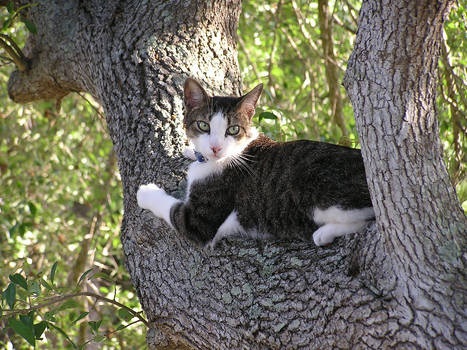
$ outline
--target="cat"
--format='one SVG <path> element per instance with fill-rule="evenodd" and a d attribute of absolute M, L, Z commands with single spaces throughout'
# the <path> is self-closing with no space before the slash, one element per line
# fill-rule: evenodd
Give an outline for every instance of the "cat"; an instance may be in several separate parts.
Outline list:
<path fill-rule="evenodd" d="M 137 195 L 138 206 L 148 209 L 156 216 L 165 220 L 170 226 L 198 244 L 212 248 L 224 237 L 234 235 L 265 239 L 271 238 L 313 240 L 317 246 L 327 245 L 337 237 L 362 230 L 374 216 L 360 150 L 326 143 L 306 140 L 287 142 L 276 142 L 258 132 L 251 123 L 263 86 L 259 85 L 241 97 L 210 97 L 196 80 L 189 78 L 184 83 L 184 100 L 185 106 L 184 125 L 187 136 L 195 147 L 190 156 L 197 160 L 189 166 L 187 176 L 187 193 L 184 201 L 176 199 L 154 184 L 140 186 Z"/>

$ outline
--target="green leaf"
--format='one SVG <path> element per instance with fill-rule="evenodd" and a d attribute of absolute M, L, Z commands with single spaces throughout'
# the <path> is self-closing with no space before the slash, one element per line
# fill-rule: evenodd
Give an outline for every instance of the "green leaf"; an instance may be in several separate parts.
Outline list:
<path fill-rule="evenodd" d="M 42 277 L 40 281 L 41 283 L 46 289 L 50 291 L 54 289 L 53 288 L 47 281 L 45 281 Z"/>
<path fill-rule="evenodd" d="M 41 290 L 39 282 L 36 280 L 31 282 L 28 288 L 29 291 L 36 296 L 39 296 L 41 294 Z"/>
<path fill-rule="evenodd" d="M 7 304 L 9 305 L 10 309 L 13 309 L 16 299 L 16 287 L 14 283 L 13 282 L 9 284 L 7 288 L 2 294 L 2 299 L 6 300 Z"/>
<path fill-rule="evenodd" d="M 33 325 L 33 313 L 34 313 L 33 311 L 27 315 L 20 315 L 19 317 L 21 322 L 27 327 L 32 329 Z"/>
<path fill-rule="evenodd" d="M 117 327 L 115 331 L 118 331 L 123 329 L 127 327 L 127 325 L 123 324 L 121 324 L 121 325 Z"/>
<path fill-rule="evenodd" d="M 101 324 L 102 320 L 98 320 L 100 321 L 89 321 L 88 323 L 91 328 L 94 332 L 97 332 Z"/>
<path fill-rule="evenodd" d="M 55 313 L 55 311 L 49 311 L 44 314 L 44 317 L 47 321 L 56 322 Z"/>
<path fill-rule="evenodd" d="M 9 231 L 9 235 L 12 239 L 13 238 L 18 228 L 19 224 L 19 223 L 16 222 L 12 227 L 10 227 Z"/>
<path fill-rule="evenodd" d="M 21 237 L 23 237 L 25 232 L 26 232 L 26 228 L 30 225 L 28 223 L 24 222 L 23 222 L 18 225 L 18 233 L 19 233 Z"/>
<path fill-rule="evenodd" d="M 72 341 L 68 335 L 59 327 L 52 324 L 53 323 L 48 323 L 48 327 L 50 330 L 50 327 L 54 328 L 56 330 L 60 333 L 71 343 L 74 348 L 77 348 L 76 344 Z"/>
<path fill-rule="evenodd" d="M 8 28 L 11 24 L 12 22 L 12 18 L 7 18 L 4 22 L 2 26 L 2 30 L 4 30 Z"/>
<path fill-rule="evenodd" d="M 26 290 L 28 290 L 27 280 L 20 274 L 17 273 L 13 275 L 9 275 L 9 278 L 12 282 Z"/>
<path fill-rule="evenodd" d="M 79 285 L 82 281 L 93 269 L 92 267 L 91 269 L 90 269 L 83 273 L 79 279 L 77 284 Z"/>
<path fill-rule="evenodd" d="M 57 267 L 58 263 L 58 261 L 56 261 L 53 265 L 51 269 L 50 276 L 50 280 L 53 285 L 54 281 L 54 280 Z"/>
<path fill-rule="evenodd" d="M 117 313 L 120 318 L 126 321 L 132 320 L 131 319 L 135 316 L 126 309 L 124 308 L 120 308 Z"/>
<path fill-rule="evenodd" d="M 34 347 L 35 347 L 35 343 L 34 330 L 31 323 L 31 327 L 23 322 L 19 321 L 14 318 L 10 318 L 8 321 L 8 326 L 13 329 L 16 333 L 23 337 L 26 341 Z"/>
<path fill-rule="evenodd" d="M 9 3 L 7 5 L 7 9 L 8 13 L 13 14 L 14 12 L 14 3 L 13 1 L 9 1 Z"/>
<path fill-rule="evenodd" d="M 36 340 L 41 340 L 41 336 L 47 326 L 47 322 L 45 321 L 41 321 L 41 322 L 34 324 L 34 333 Z"/>
<path fill-rule="evenodd" d="M 94 337 L 93 341 L 96 342 L 100 342 L 105 339 L 105 336 L 101 335 L 98 335 Z"/>
<path fill-rule="evenodd" d="M 278 117 L 274 114 L 270 112 L 263 112 L 261 113 L 260 113 L 258 117 L 259 117 L 259 121 L 263 120 L 261 119 L 265 119 L 276 120 L 277 118 Z"/>
<path fill-rule="evenodd" d="M 69 299 L 64 302 L 64 303 L 59 306 L 57 310 L 60 311 L 68 309 L 71 309 L 76 308 L 81 306 L 76 300 L 72 299 Z"/>
<path fill-rule="evenodd" d="M 35 24 L 28 20 L 24 20 L 24 22 L 27 28 L 31 33 L 36 34 L 37 34 L 37 29 L 35 25 Z"/>
<path fill-rule="evenodd" d="M 113 281 L 111 277 L 107 274 L 103 272 L 99 272 L 95 274 L 91 277 L 92 279 L 101 278 L 111 282 Z"/>
<path fill-rule="evenodd" d="M 32 216 L 35 217 L 37 212 L 37 208 L 35 204 L 33 202 L 29 201 L 28 204 L 29 209 Z"/>
<path fill-rule="evenodd" d="M 76 324 L 77 322 L 85 317 L 90 313 L 88 312 L 81 312 L 79 316 L 73 321 L 72 320 L 72 324 Z"/>

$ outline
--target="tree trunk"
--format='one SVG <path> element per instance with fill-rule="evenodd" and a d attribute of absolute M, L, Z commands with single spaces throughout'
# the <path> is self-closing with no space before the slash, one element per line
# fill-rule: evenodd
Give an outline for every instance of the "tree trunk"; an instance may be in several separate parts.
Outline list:
<path fill-rule="evenodd" d="M 385 242 L 385 252 L 390 260 L 395 278 L 392 289 L 398 300 L 401 312 L 405 309 L 406 342 L 419 344 L 424 348 L 447 349 L 467 341 L 465 308 L 466 302 L 466 243 L 467 221 L 450 181 L 442 156 L 436 107 L 436 75 L 444 20 L 454 1 L 416 1 L 402 0 L 387 2 L 372 0 L 363 2 L 355 47 L 349 62 L 344 84 L 352 101 L 370 188 L 377 218 L 377 227 Z M 405 315 L 399 311 L 392 316 L 398 319 Z"/>
<path fill-rule="evenodd" d="M 414 154 L 430 159 L 424 147 L 436 147 L 423 141 L 428 135 L 435 145 L 437 136 L 414 133 L 418 122 L 434 130 L 434 76 L 412 56 L 423 79 L 412 88 L 418 98 L 404 102 L 394 123 L 405 115 L 409 124 L 402 135 L 388 123 L 376 130 L 370 126 L 390 120 L 389 106 L 395 105 L 407 89 L 405 75 L 394 81 L 393 90 L 378 90 L 385 105 L 373 105 L 378 112 L 387 108 L 387 115 L 358 112 L 376 103 L 374 85 L 385 86 L 387 75 L 377 76 L 376 83 L 365 80 L 365 69 L 358 80 L 348 73 L 347 84 L 351 93 L 360 87 L 365 94 L 354 104 L 361 133 L 364 156 L 369 165 L 370 184 L 379 217 L 379 234 L 373 224 L 365 234 L 350 235 L 325 248 L 316 248 L 312 242 L 258 242 L 238 239 L 224 241 L 212 252 L 199 250 L 136 204 L 135 192 L 140 184 L 156 182 L 174 195 L 183 196 L 185 161 L 181 156 L 185 139 L 182 128 L 182 84 L 187 75 L 201 80 L 211 93 L 238 94 L 240 83 L 235 38 L 240 7 L 240 0 L 171 2 L 165 1 L 43 1 L 25 13 L 38 27 L 38 33 L 29 39 L 25 50 L 32 61 L 28 72 L 14 72 L 8 84 L 12 99 L 22 103 L 41 98 L 59 97 L 76 90 L 91 92 L 105 108 L 109 132 L 114 143 L 124 190 L 124 215 L 121 238 L 127 266 L 144 310 L 151 325 L 147 338 L 150 349 L 194 348 L 199 349 L 248 349 L 415 348 L 461 348 L 467 344 L 465 325 L 465 273 L 461 259 L 463 219 L 455 202 L 455 196 L 440 172 L 428 172 L 431 162 L 408 159 Z M 405 8 L 389 5 L 383 8 L 369 1 L 363 8 L 358 40 L 369 35 L 365 44 L 369 46 L 386 26 L 374 27 L 367 21 L 385 18 L 386 11 L 401 11 L 393 17 L 412 21 L 414 36 L 429 23 L 433 24 L 428 33 L 435 38 L 427 43 L 424 60 L 434 65 L 440 26 L 446 9 L 429 4 L 412 14 L 410 1 Z M 375 134 L 384 132 L 387 138 L 394 137 L 409 148 L 396 148 L 405 170 L 384 156 Z M 434 208 L 433 213 L 417 202 L 431 197 L 415 187 L 407 191 L 403 183 L 386 193 L 382 185 L 394 184 L 408 174 L 421 181 L 436 201 L 429 202 Z M 405 28 L 389 27 L 393 32 L 391 38 L 411 52 L 413 43 L 397 40 Z M 375 56 L 376 63 L 383 63 L 397 53 Z M 372 170 L 376 161 L 384 171 L 382 176 Z M 400 209 L 413 204 L 417 206 L 408 214 Z M 378 154 L 368 153 L 373 141 Z M 376 118 L 373 124 L 365 124 L 366 118 Z M 409 143 L 413 134 L 421 138 Z M 445 200 L 436 197 L 442 193 L 448 196 Z M 436 153 L 431 153 L 433 160 L 440 160 Z"/>

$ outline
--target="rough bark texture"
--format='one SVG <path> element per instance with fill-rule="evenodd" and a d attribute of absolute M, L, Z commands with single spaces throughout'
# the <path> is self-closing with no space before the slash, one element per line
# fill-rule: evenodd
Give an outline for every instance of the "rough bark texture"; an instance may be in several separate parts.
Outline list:
<path fill-rule="evenodd" d="M 385 251 L 397 278 L 392 292 L 398 296 L 400 307 L 407 309 L 408 320 L 407 341 L 419 343 L 423 348 L 453 348 L 455 344 L 466 344 L 466 243 L 467 221 L 450 181 L 442 157 L 436 108 L 436 72 L 440 50 L 442 26 L 452 1 L 399 1 L 365 1 L 362 7 L 355 48 L 350 58 L 344 83 L 352 100 L 371 192 L 378 220 L 378 231 L 382 233 L 386 242 Z M 419 342 L 423 337 L 434 341 Z"/>
<path fill-rule="evenodd" d="M 235 36 L 240 6 L 239 0 L 209 1 L 42 1 L 26 14 L 38 26 L 38 34 L 31 37 L 25 50 L 33 62 L 30 72 L 12 74 L 9 85 L 10 96 L 19 103 L 47 97 L 60 98 L 68 92 L 77 90 L 90 92 L 100 101 L 106 112 L 109 131 L 115 146 L 124 189 L 124 217 L 122 225 L 122 244 L 130 274 L 151 326 L 147 336 L 150 348 L 244 349 L 419 348 L 428 349 L 461 348 L 467 344 L 465 324 L 465 257 L 459 256 L 465 249 L 465 223 L 442 166 L 437 139 L 433 96 L 439 31 L 446 5 L 436 2 L 413 8 L 417 2 L 366 2 L 363 8 L 356 52 L 352 57 L 346 84 L 354 100 L 371 187 L 380 220 L 377 231 L 374 224 L 365 234 L 350 235 L 326 248 L 317 248 L 311 243 L 226 240 L 213 252 L 200 251 L 146 212 L 137 207 L 135 193 L 141 183 L 156 182 L 179 197 L 183 194 L 185 161 L 181 156 L 184 138 L 181 126 L 183 81 L 189 75 L 199 79 L 215 93 L 239 93 L 240 80 L 237 66 Z M 375 43 L 383 46 L 383 39 L 392 44 L 384 51 L 374 50 Z M 416 65 L 401 69 L 397 68 L 405 62 Z M 395 24 L 386 26 L 387 13 Z M 389 141 L 387 154 L 381 141 Z M 383 89 L 392 81 L 391 89 Z"/>

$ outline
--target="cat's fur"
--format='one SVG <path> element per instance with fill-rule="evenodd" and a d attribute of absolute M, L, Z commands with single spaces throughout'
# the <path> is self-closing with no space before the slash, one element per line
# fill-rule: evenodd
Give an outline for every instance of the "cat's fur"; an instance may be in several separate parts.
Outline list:
<path fill-rule="evenodd" d="M 263 86 L 259 85 L 243 97 L 210 97 L 194 79 L 187 79 L 184 90 L 186 111 L 184 121 L 187 136 L 192 142 L 200 160 L 191 164 L 188 171 L 188 186 L 186 199 L 182 201 L 175 199 L 153 184 L 141 186 L 137 194 L 139 207 L 151 210 L 155 215 L 164 219 L 168 224 L 194 241 L 212 247 L 225 236 L 240 235 L 258 238 L 296 238 L 308 240 L 312 237 L 317 245 L 324 245 L 333 241 L 336 237 L 363 229 L 374 216 L 367 185 L 362 157 L 359 150 L 326 143 L 303 140 L 283 143 L 276 142 L 263 135 L 259 135 L 250 122 Z"/>

